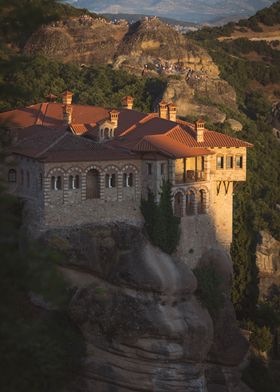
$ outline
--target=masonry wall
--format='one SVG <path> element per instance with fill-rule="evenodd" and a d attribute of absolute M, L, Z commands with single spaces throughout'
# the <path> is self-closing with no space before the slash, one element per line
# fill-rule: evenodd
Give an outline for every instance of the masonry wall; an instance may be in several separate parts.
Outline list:
<path fill-rule="evenodd" d="M 136 160 L 129 161 L 117 161 L 88 162 L 76 163 L 72 162 L 60 164 L 49 163 L 45 165 L 44 194 L 45 211 L 44 215 L 45 227 L 59 227 L 86 224 L 89 223 L 106 223 L 114 221 L 122 221 L 138 225 L 142 224 L 142 216 L 140 211 L 141 189 L 141 162 Z M 99 187 L 99 197 L 90 199 L 87 196 L 87 175 L 92 169 L 99 173 L 98 181 Z M 56 177 L 59 176 L 63 179 L 63 186 L 61 190 L 53 190 L 51 181 L 52 177 Z M 69 184 L 69 176 L 74 176 L 79 175 L 79 189 L 70 189 Z M 124 174 L 128 174 L 133 173 L 133 186 L 124 186 Z M 106 175 L 110 176 L 115 174 L 115 187 L 110 187 L 106 186 Z"/>

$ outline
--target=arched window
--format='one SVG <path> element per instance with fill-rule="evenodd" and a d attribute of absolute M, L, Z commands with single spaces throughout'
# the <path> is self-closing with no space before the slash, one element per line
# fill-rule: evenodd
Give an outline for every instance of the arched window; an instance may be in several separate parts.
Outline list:
<path fill-rule="evenodd" d="M 115 188 L 116 186 L 116 174 L 114 173 L 112 174 L 106 174 L 105 179 L 105 184 L 106 188 Z"/>
<path fill-rule="evenodd" d="M 133 173 L 128 173 L 130 174 L 124 173 L 123 176 L 123 187 L 133 187 L 134 181 Z"/>
<path fill-rule="evenodd" d="M 16 183 L 17 181 L 17 173 L 15 169 L 10 169 L 8 173 L 8 182 L 11 183 Z"/>
<path fill-rule="evenodd" d="M 133 187 L 133 173 L 129 173 L 128 178 L 128 187 Z"/>
<path fill-rule="evenodd" d="M 55 191 L 61 190 L 62 188 L 62 180 L 61 176 L 52 176 L 51 179 L 51 189 Z"/>
<path fill-rule="evenodd" d="M 57 176 L 59 177 L 56 177 L 56 190 L 61 190 L 62 188 L 62 180 L 61 176 Z"/>
<path fill-rule="evenodd" d="M 195 213 L 195 193 L 192 191 L 188 191 L 186 195 L 186 215 L 194 215 Z"/>
<path fill-rule="evenodd" d="M 204 214 L 206 213 L 206 209 L 207 205 L 206 206 L 207 200 L 207 195 L 206 191 L 202 189 L 202 190 L 199 191 L 199 195 L 198 212 L 200 214 Z"/>
<path fill-rule="evenodd" d="M 76 176 L 70 175 L 69 178 L 69 189 L 79 189 L 80 183 L 79 175 L 74 175 Z"/>

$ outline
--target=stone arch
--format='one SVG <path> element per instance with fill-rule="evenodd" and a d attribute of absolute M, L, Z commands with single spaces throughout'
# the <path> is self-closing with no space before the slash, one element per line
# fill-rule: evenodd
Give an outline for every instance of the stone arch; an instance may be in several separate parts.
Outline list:
<path fill-rule="evenodd" d="M 184 193 L 179 190 L 179 191 L 176 192 L 174 196 L 174 215 L 178 217 L 182 217 L 183 215 L 183 207 L 184 197 Z"/>
<path fill-rule="evenodd" d="M 109 165 L 107 166 L 103 169 L 106 174 L 109 170 L 110 171 L 119 172 L 120 170 L 120 168 L 115 165 Z"/>
<path fill-rule="evenodd" d="M 84 172 L 85 172 L 85 174 L 89 173 L 87 172 L 93 169 L 97 170 L 101 175 L 103 171 L 102 168 L 96 165 L 90 165 L 90 166 L 86 168 Z"/>
<path fill-rule="evenodd" d="M 78 167 L 71 167 L 71 168 L 67 170 L 66 174 L 68 178 L 68 189 L 71 190 L 76 190 L 80 188 L 81 187 L 82 173 L 82 169 Z"/>
<path fill-rule="evenodd" d="M 206 214 L 209 203 L 209 192 L 207 188 L 205 187 L 200 187 L 199 192 L 198 190 L 197 210 L 199 214 Z"/>
<path fill-rule="evenodd" d="M 186 192 L 186 215 L 193 215 L 195 214 L 196 206 L 196 199 L 197 193 L 196 189 L 191 187 L 192 188 L 188 188 Z"/>
<path fill-rule="evenodd" d="M 57 167 L 52 169 L 48 172 L 47 177 L 53 176 L 51 175 L 58 173 L 59 173 L 64 176 L 65 174 L 65 170 L 63 168 Z"/>
<path fill-rule="evenodd" d="M 50 170 L 47 175 L 47 178 L 50 182 L 50 189 L 53 191 L 62 191 L 64 188 L 64 182 L 65 170 L 59 167 L 57 167 Z"/>
<path fill-rule="evenodd" d="M 123 185 L 124 188 L 137 186 L 138 184 L 138 172 L 139 172 L 136 166 L 131 164 L 126 164 L 128 165 L 124 165 L 121 170 L 122 171 Z"/>
<path fill-rule="evenodd" d="M 100 197 L 100 177 L 101 173 L 98 169 L 94 168 L 92 168 L 86 171 L 86 199 L 99 199 Z"/>

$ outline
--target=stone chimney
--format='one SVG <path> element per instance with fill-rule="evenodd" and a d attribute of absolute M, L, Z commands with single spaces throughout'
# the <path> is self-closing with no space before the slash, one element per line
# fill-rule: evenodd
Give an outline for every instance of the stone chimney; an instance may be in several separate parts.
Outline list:
<path fill-rule="evenodd" d="M 118 126 L 118 124 L 119 112 L 117 110 L 113 110 L 109 112 L 110 116 L 110 122 L 113 123 L 115 128 L 119 127 Z"/>
<path fill-rule="evenodd" d="M 134 98 L 130 96 L 127 96 L 122 99 L 122 105 L 124 108 L 132 110 L 133 108 L 133 106 Z"/>
<path fill-rule="evenodd" d="M 175 104 L 174 103 L 170 103 L 168 106 L 168 119 L 171 121 L 176 122 L 177 116 L 177 108 Z"/>
<path fill-rule="evenodd" d="M 159 117 L 164 119 L 168 119 L 168 106 L 166 102 L 165 101 L 161 101 L 159 104 Z"/>
<path fill-rule="evenodd" d="M 47 102 L 55 102 L 57 98 L 57 96 L 51 93 L 46 96 Z"/>
<path fill-rule="evenodd" d="M 72 113 L 73 109 L 71 105 L 64 105 L 63 110 L 64 121 L 68 124 L 71 124 L 72 122 Z"/>
<path fill-rule="evenodd" d="M 71 105 L 72 103 L 72 99 L 74 94 L 73 93 L 69 91 L 65 91 L 62 95 L 62 101 L 64 105 Z"/>
<path fill-rule="evenodd" d="M 205 124 L 204 120 L 200 119 L 195 122 L 195 126 L 196 138 L 197 142 L 204 142 L 204 138 Z"/>

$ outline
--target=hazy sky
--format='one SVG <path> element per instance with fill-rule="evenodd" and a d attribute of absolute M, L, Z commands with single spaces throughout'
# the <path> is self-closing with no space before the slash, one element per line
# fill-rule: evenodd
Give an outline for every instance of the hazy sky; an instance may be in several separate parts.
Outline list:
<path fill-rule="evenodd" d="M 216 18 L 227 16 L 234 16 L 238 15 L 243 16 L 253 15 L 256 11 L 272 4 L 276 0 L 190 0 L 64 0 L 78 7 L 87 8 L 92 11 L 102 13 L 137 13 L 162 16 L 171 17 L 183 20 L 198 22 L 210 21 Z"/>

